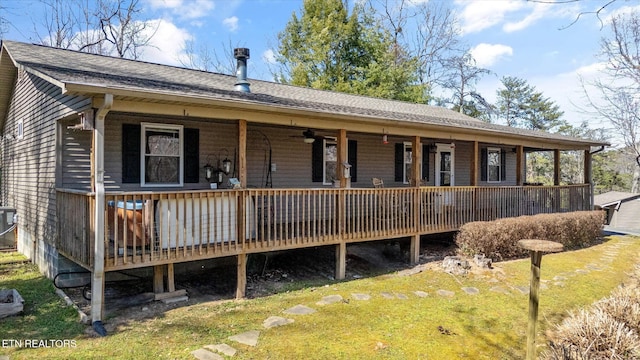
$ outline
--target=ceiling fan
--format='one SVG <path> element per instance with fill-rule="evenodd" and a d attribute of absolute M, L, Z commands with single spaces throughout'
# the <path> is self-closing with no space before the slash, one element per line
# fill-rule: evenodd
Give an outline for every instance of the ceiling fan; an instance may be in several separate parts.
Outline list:
<path fill-rule="evenodd" d="M 305 143 L 309 144 L 313 143 L 316 139 L 315 131 L 309 128 L 309 129 L 306 130 L 302 132 L 302 136 L 290 136 L 293 137 L 298 137 L 296 138 L 302 137 L 304 142 Z"/>

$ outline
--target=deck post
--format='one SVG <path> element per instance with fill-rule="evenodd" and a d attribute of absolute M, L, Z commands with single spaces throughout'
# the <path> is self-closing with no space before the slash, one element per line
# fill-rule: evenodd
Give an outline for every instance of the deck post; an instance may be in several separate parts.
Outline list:
<path fill-rule="evenodd" d="M 104 336 L 107 334 L 102 323 L 103 310 L 104 304 L 104 280 L 105 244 L 105 200 L 104 177 L 104 134 L 105 118 L 113 103 L 113 94 L 104 94 L 104 102 L 98 109 L 94 120 L 93 141 L 93 159 L 94 169 L 93 178 L 93 187 L 95 194 L 95 215 L 93 227 L 94 237 L 94 260 L 91 287 L 92 294 L 91 309 L 92 324 L 94 329 L 99 335 Z"/>
<path fill-rule="evenodd" d="M 246 155 L 247 149 L 247 120 L 238 120 L 238 150 L 239 154 L 238 161 L 238 177 L 240 184 L 242 188 L 246 188 L 247 184 L 247 159 Z"/>
<path fill-rule="evenodd" d="M 556 186 L 560 185 L 560 150 L 556 149 L 554 151 L 554 185 Z"/>
<path fill-rule="evenodd" d="M 470 175 L 471 173 L 470 182 L 470 186 L 477 186 L 478 184 L 478 176 L 479 172 L 478 167 L 479 160 L 478 162 L 479 145 L 478 141 L 473 141 L 472 146 L 472 151 L 470 165 Z"/>
<path fill-rule="evenodd" d="M 584 183 L 589 185 L 589 204 L 582 204 L 582 210 L 589 210 L 593 209 L 594 203 L 593 181 L 592 178 L 592 153 L 588 150 L 584 150 L 584 160 L 583 158 L 584 165 Z"/>
<path fill-rule="evenodd" d="M 167 282 L 166 291 L 170 293 L 174 292 L 175 290 L 174 269 L 174 263 L 170 263 L 166 265 L 167 267 Z"/>
<path fill-rule="evenodd" d="M 157 265 L 153 267 L 153 290 L 156 294 L 164 292 L 164 265 Z"/>
<path fill-rule="evenodd" d="M 410 250 L 410 264 L 413 265 L 418 263 L 419 262 L 420 252 L 420 234 L 416 234 L 411 237 Z"/>
<path fill-rule="evenodd" d="M 336 267 L 335 280 L 341 280 L 345 279 L 346 275 L 346 242 L 342 242 L 336 245 Z"/>
<path fill-rule="evenodd" d="M 244 298 L 246 293 L 246 287 L 247 281 L 246 277 L 247 271 L 247 254 L 242 253 L 237 255 L 237 278 L 236 299 L 240 300 Z"/>

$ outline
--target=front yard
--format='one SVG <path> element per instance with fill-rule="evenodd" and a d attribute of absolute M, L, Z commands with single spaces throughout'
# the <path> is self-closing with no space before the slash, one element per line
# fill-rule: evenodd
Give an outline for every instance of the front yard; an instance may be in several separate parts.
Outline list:
<path fill-rule="evenodd" d="M 530 259 L 497 263 L 492 270 L 478 270 L 464 276 L 455 276 L 442 272 L 436 263 L 422 264 L 415 268 L 379 276 L 340 282 L 327 281 L 321 284 L 248 300 L 204 302 L 172 308 L 158 314 L 146 316 L 142 306 L 132 309 L 138 316 L 114 315 L 105 320 L 112 330 L 106 338 L 95 337 L 90 329 L 77 323 L 77 313 L 56 296 L 50 282 L 40 277 L 31 265 L 6 265 L 0 260 L 0 288 L 16 288 L 25 299 L 25 315 L 0 320 L 0 355 L 9 355 L 11 359 L 51 358 L 58 359 L 85 359 L 98 358 L 121 359 L 145 358 L 164 359 L 192 359 L 191 352 L 209 345 L 226 343 L 238 350 L 233 359 L 419 359 L 435 358 L 442 359 L 502 359 L 525 358 Z M 601 244 L 583 250 L 545 255 L 542 261 L 542 284 L 538 333 L 539 353 L 543 351 L 547 333 L 570 311 L 589 304 L 605 296 L 626 280 L 640 258 L 640 242 L 638 238 L 613 236 Z M 228 338 L 249 331 L 259 331 L 257 346 L 247 346 Z M 272 315 L 294 320 L 291 324 L 266 329 L 262 323 Z M 304 305 L 317 311 L 307 315 L 291 315 L 282 312 L 297 305 Z M 48 346 L 16 346 L 19 341 L 28 339 L 54 340 L 35 344 Z M 338 294 L 341 300 L 323 305 L 319 303 Z"/>

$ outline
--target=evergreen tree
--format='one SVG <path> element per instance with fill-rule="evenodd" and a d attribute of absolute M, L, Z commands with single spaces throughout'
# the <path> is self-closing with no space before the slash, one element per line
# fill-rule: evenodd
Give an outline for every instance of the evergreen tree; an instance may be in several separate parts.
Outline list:
<path fill-rule="evenodd" d="M 278 81 L 294 85 L 386 98 L 417 102 L 427 102 L 425 86 L 417 84 L 417 73 L 418 61 L 392 41 L 392 36 L 384 27 L 380 26 L 372 15 L 373 10 L 365 8 L 364 2 L 357 2 L 350 14 L 345 3 L 340 0 L 305 0 L 300 17 L 294 13 L 283 31 L 278 34 L 279 47 L 276 59 L 280 65 L 280 71 L 276 76 Z"/>

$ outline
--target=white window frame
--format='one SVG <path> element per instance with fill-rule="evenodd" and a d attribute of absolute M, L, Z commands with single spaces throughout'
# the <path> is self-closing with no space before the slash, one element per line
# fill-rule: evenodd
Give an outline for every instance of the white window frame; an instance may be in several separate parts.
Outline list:
<path fill-rule="evenodd" d="M 323 170 L 323 185 L 334 185 L 332 181 L 331 183 L 326 181 L 327 177 L 327 165 L 326 167 L 327 161 L 328 161 L 326 155 L 327 151 L 327 146 L 330 145 L 334 145 L 336 148 L 336 166 L 337 168 L 338 161 L 337 156 L 338 158 L 337 149 L 337 139 L 333 137 L 325 137 L 323 140 L 323 164 L 322 162 Z"/>
<path fill-rule="evenodd" d="M 486 173 L 487 183 L 500 183 L 502 178 L 502 158 L 501 160 L 502 154 L 502 149 L 494 147 L 488 147 L 487 150 L 486 169 Z M 490 163 L 490 158 L 492 153 L 497 153 L 497 158 L 498 162 L 496 166 L 498 169 L 497 180 L 492 180 L 490 176 L 490 167 L 492 166 Z"/>
<path fill-rule="evenodd" d="M 414 157 L 409 157 L 409 160 L 407 160 L 407 151 L 413 151 L 411 142 L 404 142 L 403 145 L 403 184 L 410 184 L 410 180 L 409 178 L 411 174 L 407 173 L 407 165 L 413 165 L 412 162 L 412 158 Z"/>
<path fill-rule="evenodd" d="M 181 125 L 154 123 L 141 123 L 141 142 L 140 140 L 141 151 L 140 187 L 184 187 L 183 178 L 184 170 L 184 148 L 183 144 L 184 140 L 184 127 Z M 178 183 L 147 183 L 146 180 L 146 143 L 147 135 L 146 137 L 147 130 L 158 131 L 178 131 L 179 141 L 179 154 Z"/>
<path fill-rule="evenodd" d="M 18 119 L 16 125 L 16 139 L 23 139 L 24 135 L 24 120 L 22 119 Z"/>

